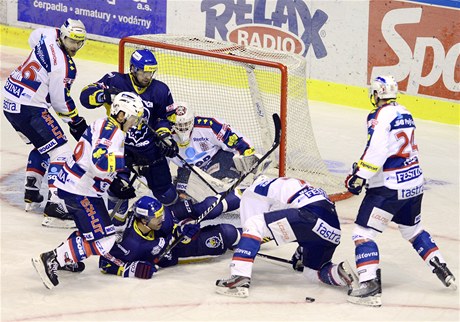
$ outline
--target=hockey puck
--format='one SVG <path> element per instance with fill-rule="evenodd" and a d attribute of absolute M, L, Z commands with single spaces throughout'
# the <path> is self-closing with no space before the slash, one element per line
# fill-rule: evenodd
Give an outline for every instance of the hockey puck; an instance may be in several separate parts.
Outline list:
<path fill-rule="evenodd" d="M 315 298 L 307 297 L 305 299 L 306 302 L 311 303 L 315 302 Z"/>

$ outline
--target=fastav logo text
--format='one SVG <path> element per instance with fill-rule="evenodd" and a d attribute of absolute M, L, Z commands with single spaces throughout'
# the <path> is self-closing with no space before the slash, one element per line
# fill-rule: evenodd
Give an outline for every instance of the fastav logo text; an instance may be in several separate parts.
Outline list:
<path fill-rule="evenodd" d="M 306 56 L 310 47 L 312 46 L 317 59 L 327 57 L 327 52 L 320 35 L 320 31 L 328 19 L 328 15 L 323 10 L 315 10 L 313 17 L 305 1 L 287 0 L 279 0 L 270 2 L 270 6 L 265 0 L 256 1 L 244 0 L 233 1 L 227 0 L 202 0 L 201 9 L 206 15 L 206 26 L 205 37 L 216 38 L 216 31 L 222 40 L 228 40 L 243 45 L 250 45 L 289 52 L 294 52 Z M 230 30 L 228 25 L 236 25 L 237 27 Z"/>
<path fill-rule="evenodd" d="M 459 10 L 451 8 L 398 1 L 389 1 L 370 0 L 368 55 L 368 75 L 370 79 L 383 74 L 391 74 L 395 76 L 401 90 L 413 95 L 420 94 L 454 100 L 460 100 L 460 70 L 459 66 L 460 50 L 460 24 L 457 23 Z"/>

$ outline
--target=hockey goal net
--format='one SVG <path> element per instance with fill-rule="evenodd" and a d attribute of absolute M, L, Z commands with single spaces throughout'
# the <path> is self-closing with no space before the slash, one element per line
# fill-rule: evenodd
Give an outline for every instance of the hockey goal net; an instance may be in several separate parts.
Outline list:
<path fill-rule="evenodd" d="M 175 101 L 188 102 L 194 109 L 196 115 L 219 118 L 226 121 L 234 129 L 252 142 L 257 152 L 262 154 L 270 148 L 274 136 L 273 113 L 279 113 L 282 124 L 282 135 L 280 147 L 274 156 L 268 174 L 279 176 L 286 176 L 304 179 L 326 190 L 333 199 L 340 200 L 349 196 L 344 192 L 343 179 L 330 173 L 318 150 L 311 125 L 307 98 L 306 79 L 306 59 L 300 55 L 254 47 L 247 47 L 228 42 L 203 37 L 164 35 L 142 35 L 122 38 L 119 45 L 119 71 L 125 73 L 129 71 L 129 62 L 132 52 L 138 49 L 149 49 L 154 53 L 158 63 L 157 79 L 166 83 L 170 88 Z"/>

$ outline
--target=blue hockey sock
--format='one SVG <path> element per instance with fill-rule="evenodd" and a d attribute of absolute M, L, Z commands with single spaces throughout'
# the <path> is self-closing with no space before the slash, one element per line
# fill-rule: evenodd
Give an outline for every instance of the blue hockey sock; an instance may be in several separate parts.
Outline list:
<path fill-rule="evenodd" d="M 253 262 L 256 255 L 260 248 L 261 239 L 256 236 L 243 233 L 239 242 L 235 249 L 234 254 L 232 260 L 236 260 L 248 262 Z"/>
<path fill-rule="evenodd" d="M 440 260 L 444 261 L 441 256 L 437 246 L 428 232 L 422 231 L 415 239 L 412 245 L 422 259 L 429 265 L 429 260 L 437 255 Z"/>
<path fill-rule="evenodd" d="M 363 243 L 356 246 L 355 251 L 355 260 L 360 282 L 367 281 L 372 279 L 376 277 L 376 272 L 378 268 L 379 262 L 379 252 L 377 244 L 373 241 L 369 241 Z"/>

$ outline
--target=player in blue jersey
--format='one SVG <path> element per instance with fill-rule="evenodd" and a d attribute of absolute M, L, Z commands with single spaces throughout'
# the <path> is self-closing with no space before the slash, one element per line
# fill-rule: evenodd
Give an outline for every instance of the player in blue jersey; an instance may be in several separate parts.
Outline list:
<path fill-rule="evenodd" d="M 54 28 L 39 28 L 33 31 L 28 39 L 32 51 L 26 60 L 8 76 L 2 91 L 4 115 L 27 144 L 33 144 L 33 148 L 29 155 L 26 171 L 25 192 L 24 198 L 26 211 L 36 208 L 44 199 L 40 191 L 43 178 L 47 170 L 50 179 L 55 175 L 67 157 L 71 155 L 71 150 L 68 146 L 64 132 L 54 116 L 48 111 L 51 107 L 61 119 L 69 125 L 71 134 L 78 140 L 87 127 L 85 119 L 79 115 L 75 104 L 70 94 L 71 87 L 77 75 L 77 68 L 72 58 L 84 44 L 86 39 L 86 28 L 80 20 L 67 19 L 60 29 Z M 50 216 L 58 222 L 62 219 L 70 219 L 66 213 L 57 211 L 58 199 L 51 193 L 51 198 L 45 208 L 45 214 Z M 55 191 L 51 181 L 49 179 L 50 191 Z M 48 225 L 48 218 L 45 217 L 43 224 Z"/>
<path fill-rule="evenodd" d="M 157 266 L 166 267 L 175 265 L 182 259 L 191 260 L 218 256 L 224 254 L 228 249 L 237 244 L 240 238 L 240 233 L 234 226 L 227 224 L 208 226 L 200 229 L 200 225 L 186 220 L 178 223 L 170 209 L 164 206 L 155 198 L 144 196 L 135 202 L 129 213 L 126 227 L 120 241 L 116 243 L 110 251 L 110 256 L 100 257 L 99 265 L 101 272 L 126 277 L 136 277 L 149 280 L 157 270 Z M 158 258 L 169 244 L 172 238 L 182 234 L 187 237 L 167 255 L 157 262 Z"/>
<path fill-rule="evenodd" d="M 403 238 L 410 242 L 420 256 L 446 287 L 456 288 L 455 278 L 447 266 L 445 261 L 432 237 L 421 225 L 421 208 L 424 180 L 422 171 L 419 164 L 418 147 L 415 140 L 415 124 L 411 114 L 407 109 L 396 102 L 398 85 L 393 76 L 382 76 L 373 79 L 369 91 L 370 100 L 375 109 L 367 116 L 368 138 L 364 152 L 358 162 L 354 164 L 352 172 L 346 179 L 345 184 L 351 193 L 358 195 L 366 184 L 366 192 L 357 216 L 352 236 L 355 244 L 356 265 L 359 275 L 360 286 L 349 294 L 348 301 L 358 304 L 380 307 L 382 290 L 379 263 L 380 259 L 379 250 L 375 241 L 378 234 L 383 232 L 391 221 L 397 224 Z"/>
<path fill-rule="evenodd" d="M 139 174 L 145 177 L 149 188 L 157 199 L 165 205 L 170 205 L 177 201 L 178 196 L 172 181 L 169 165 L 166 157 L 173 157 L 177 155 L 178 149 L 176 142 L 172 139 L 171 132 L 172 123 L 167 119 L 167 108 L 174 102 L 168 85 L 154 78 L 158 68 L 156 58 L 150 50 L 143 49 L 134 51 L 130 59 L 130 73 L 111 72 L 103 76 L 100 80 L 85 87 L 81 92 L 80 101 L 83 106 L 90 109 L 102 106 L 109 107 L 112 100 L 112 96 L 121 91 L 126 91 L 137 93 L 144 102 L 144 120 L 146 124 L 130 130 L 127 134 L 125 151 L 128 166 L 138 165 Z M 116 178 L 115 185 L 125 185 L 129 174 Z M 122 197 L 135 197 L 134 189 L 129 186 Z M 123 207 L 127 211 L 127 202 Z M 123 216 L 123 210 L 119 214 Z M 155 129 L 155 133 L 150 130 Z"/>
<path fill-rule="evenodd" d="M 108 252 L 116 241 L 115 229 L 105 204 L 105 198 L 107 190 L 117 173 L 125 169 L 124 144 L 126 133 L 130 128 L 139 124 L 143 113 L 143 102 L 136 94 L 129 92 L 121 92 L 114 99 L 109 117 L 101 118 L 92 123 L 83 134 L 78 143 L 71 158 L 67 158 L 55 181 L 58 196 L 64 201 L 64 207 L 73 217 L 78 229 L 71 234 L 66 241 L 51 251 L 43 253 L 36 257 L 32 258 L 32 262 L 46 287 L 50 289 L 58 285 L 57 269 L 65 269 L 70 265 L 75 266 L 77 271 L 83 269 L 80 262 L 92 255 L 109 256 Z"/>

